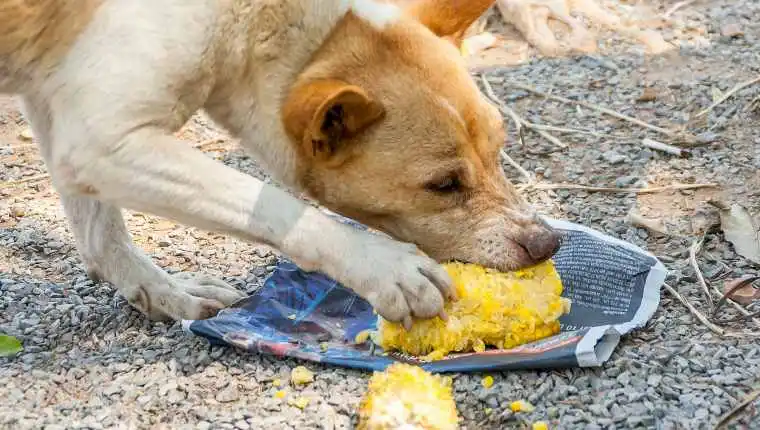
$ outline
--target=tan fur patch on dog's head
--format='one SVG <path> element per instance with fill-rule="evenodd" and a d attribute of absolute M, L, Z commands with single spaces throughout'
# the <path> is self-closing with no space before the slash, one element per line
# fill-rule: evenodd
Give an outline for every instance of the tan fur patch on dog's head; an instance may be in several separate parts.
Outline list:
<path fill-rule="evenodd" d="M 349 12 L 296 83 L 283 108 L 283 122 L 300 154 L 302 187 L 331 209 L 382 230 L 402 240 L 418 243 L 422 250 L 438 260 L 460 259 L 506 270 L 533 264 L 550 256 L 558 247 L 557 235 L 538 220 L 503 174 L 499 156 L 505 138 L 500 112 L 481 95 L 456 48 L 464 31 L 491 5 L 492 1 L 468 1 L 420 0 L 409 5 L 403 18 L 380 29 Z"/>

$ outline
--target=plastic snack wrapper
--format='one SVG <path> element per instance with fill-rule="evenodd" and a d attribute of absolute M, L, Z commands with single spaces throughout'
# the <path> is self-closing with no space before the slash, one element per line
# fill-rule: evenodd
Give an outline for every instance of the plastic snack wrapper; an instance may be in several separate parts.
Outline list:
<path fill-rule="evenodd" d="M 318 272 L 304 272 L 286 259 L 279 263 L 273 273 L 255 293 L 207 320 L 185 320 L 181 323 L 185 331 L 208 339 L 212 344 L 231 345 L 251 352 L 291 357 L 338 366 L 369 370 L 383 370 L 395 362 L 416 364 L 431 372 L 476 372 L 502 370 L 584 367 L 600 366 L 608 360 L 623 335 L 646 324 L 659 304 L 661 287 L 667 270 L 654 256 L 634 245 L 572 222 L 546 219 L 548 223 L 564 234 L 562 245 L 551 259 L 562 282 L 562 296 L 571 301 L 570 311 L 559 318 L 560 330 L 557 334 L 509 349 L 487 348 L 479 352 L 455 353 L 429 360 L 392 351 L 384 351 L 366 334 L 376 331 L 378 319 L 371 306 L 351 290 Z M 366 228 L 349 220 L 342 220 L 358 228 Z"/>

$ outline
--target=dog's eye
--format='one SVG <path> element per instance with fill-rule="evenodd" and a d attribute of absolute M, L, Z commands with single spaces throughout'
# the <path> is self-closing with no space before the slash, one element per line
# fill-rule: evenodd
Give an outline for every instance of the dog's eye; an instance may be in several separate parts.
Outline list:
<path fill-rule="evenodd" d="M 452 175 L 453 176 L 448 176 L 441 180 L 438 180 L 427 184 L 426 188 L 431 191 L 438 193 L 453 193 L 461 190 L 462 186 L 460 179 L 456 176 Z"/>

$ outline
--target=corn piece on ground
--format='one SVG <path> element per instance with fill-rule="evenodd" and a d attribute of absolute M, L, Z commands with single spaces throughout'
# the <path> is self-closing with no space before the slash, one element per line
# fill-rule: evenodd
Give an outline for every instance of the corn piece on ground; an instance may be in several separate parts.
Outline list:
<path fill-rule="evenodd" d="M 558 318 L 570 310 L 570 300 L 561 297 L 562 284 L 552 262 L 548 260 L 530 268 L 508 273 L 501 273 L 474 264 L 448 263 L 443 265 L 454 282 L 460 300 L 446 303 L 445 310 L 449 317 L 447 322 L 437 318 L 415 321 L 411 330 L 407 332 L 400 324 L 378 318 L 378 343 L 385 350 L 394 350 L 431 360 L 440 359 L 452 352 L 481 352 L 488 346 L 510 348 L 544 338 L 558 333 L 560 328 Z"/>
<path fill-rule="evenodd" d="M 459 422 L 451 384 L 451 379 L 428 373 L 419 367 L 402 363 L 394 363 L 383 372 L 376 372 L 370 380 L 367 392 L 359 407 L 359 417 L 358 430 L 394 430 L 402 428 L 408 430 L 456 430 Z"/>
<path fill-rule="evenodd" d="M 297 366 L 291 370 L 291 383 L 294 385 L 305 385 L 310 383 L 314 381 L 315 375 L 310 370 L 303 366 Z"/>

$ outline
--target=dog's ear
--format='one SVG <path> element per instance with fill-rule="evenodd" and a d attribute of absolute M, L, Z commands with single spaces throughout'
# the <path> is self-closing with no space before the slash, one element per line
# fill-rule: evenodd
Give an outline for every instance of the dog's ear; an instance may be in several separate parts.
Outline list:
<path fill-rule="evenodd" d="M 407 13 L 429 28 L 435 34 L 452 42 L 459 49 L 467 29 L 494 4 L 496 0 L 414 0 L 406 9 Z"/>
<path fill-rule="evenodd" d="M 304 151 L 314 156 L 330 157 L 339 151 L 347 140 L 359 133 L 381 118 L 384 113 L 383 106 L 359 87 L 339 80 L 322 79 L 296 85 L 285 102 L 282 112 L 285 128 L 290 137 L 302 145 Z"/>

